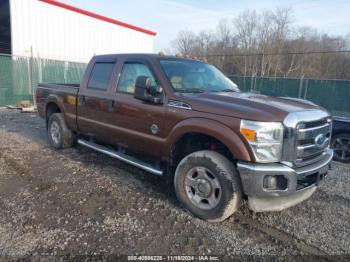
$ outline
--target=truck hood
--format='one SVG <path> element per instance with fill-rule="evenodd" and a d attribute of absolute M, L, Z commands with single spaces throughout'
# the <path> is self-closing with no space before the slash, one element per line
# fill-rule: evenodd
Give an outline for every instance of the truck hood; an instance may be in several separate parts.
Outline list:
<path fill-rule="evenodd" d="M 287 115 L 292 112 L 313 110 L 322 108 L 306 100 L 284 97 L 273 97 L 251 93 L 230 93 L 227 92 L 223 93 L 211 93 L 189 94 L 182 94 L 181 96 L 183 101 L 191 105 L 192 109 L 193 110 L 220 115 L 222 115 L 244 119 L 259 121 L 274 121 L 279 122 L 283 121 L 286 116 Z"/>

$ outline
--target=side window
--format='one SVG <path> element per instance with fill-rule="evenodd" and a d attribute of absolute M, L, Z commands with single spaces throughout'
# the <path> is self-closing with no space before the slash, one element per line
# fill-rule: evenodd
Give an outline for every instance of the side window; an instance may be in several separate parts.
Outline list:
<path fill-rule="evenodd" d="M 87 87 L 89 89 L 93 89 L 101 91 L 105 91 L 108 89 L 108 85 L 110 81 L 115 63 L 109 62 L 96 62 L 93 67 L 92 72 L 91 72 Z"/>
<path fill-rule="evenodd" d="M 138 63 L 125 63 L 122 70 L 118 84 L 118 92 L 128 93 L 133 94 L 135 90 L 135 85 L 136 81 L 139 76 L 146 76 L 151 78 L 152 80 L 152 85 L 156 85 L 156 82 L 154 77 L 148 66 L 144 64 Z"/>

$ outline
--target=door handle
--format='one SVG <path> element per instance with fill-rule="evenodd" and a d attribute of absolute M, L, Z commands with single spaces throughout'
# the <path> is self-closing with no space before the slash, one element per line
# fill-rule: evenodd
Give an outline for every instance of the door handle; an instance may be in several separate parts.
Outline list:
<path fill-rule="evenodd" d="M 108 110 L 109 112 L 113 112 L 114 110 L 115 104 L 115 100 L 108 100 Z"/>
<path fill-rule="evenodd" d="M 79 102 L 79 105 L 84 105 L 85 103 L 85 96 L 83 95 L 79 95 L 79 100 L 78 98 Z"/>

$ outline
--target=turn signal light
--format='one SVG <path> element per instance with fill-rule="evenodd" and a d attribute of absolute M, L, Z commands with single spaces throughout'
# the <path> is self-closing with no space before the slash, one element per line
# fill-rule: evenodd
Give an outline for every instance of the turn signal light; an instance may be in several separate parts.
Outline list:
<path fill-rule="evenodd" d="M 256 138 L 256 131 L 254 130 L 243 128 L 242 127 L 240 131 L 241 133 L 246 139 L 250 141 L 254 141 Z"/>

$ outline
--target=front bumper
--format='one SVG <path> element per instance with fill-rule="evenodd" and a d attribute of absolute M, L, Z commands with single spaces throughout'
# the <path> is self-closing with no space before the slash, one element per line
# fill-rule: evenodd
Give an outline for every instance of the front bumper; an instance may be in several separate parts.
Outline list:
<path fill-rule="evenodd" d="M 317 162 L 310 165 L 294 169 L 281 163 L 263 164 L 244 162 L 238 162 L 237 165 L 241 178 L 244 192 L 248 197 L 249 208 L 255 212 L 278 211 L 295 205 L 305 200 L 311 196 L 320 182 L 322 182 L 330 167 L 330 163 L 333 156 L 333 151 L 330 149 L 326 149 L 324 156 Z M 271 190 L 264 188 L 264 176 L 282 176 L 286 183 L 286 188 Z"/>

